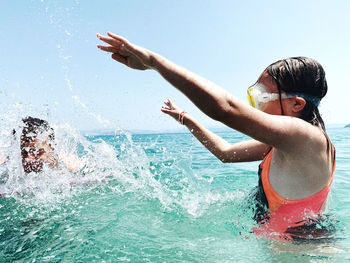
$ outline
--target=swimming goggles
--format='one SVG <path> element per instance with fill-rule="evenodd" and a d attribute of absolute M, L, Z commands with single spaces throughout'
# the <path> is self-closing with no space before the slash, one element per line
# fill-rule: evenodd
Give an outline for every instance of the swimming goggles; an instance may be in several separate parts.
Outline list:
<path fill-rule="evenodd" d="M 247 92 L 248 100 L 249 104 L 255 108 L 261 110 L 262 104 L 271 101 L 279 99 L 279 93 L 271 93 L 267 92 L 266 87 L 262 84 L 257 82 L 257 83 L 252 86 L 248 88 Z M 317 107 L 318 106 L 320 102 L 320 98 L 303 93 L 295 92 L 291 93 L 287 93 L 282 91 L 281 94 L 281 99 L 290 98 L 298 96 L 303 98 L 308 101 L 312 103 Z"/>
<path fill-rule="evenodd" d="M 277 93 L 269 93 L 266 91 L 266 87 L 262 84 L 257 82 L 257 83 L 250 87 L 247 91 L 248 101 L 251 106 L 257 109 L 261 110 L 261 108 L 262 104 L 271 101 L 279 99 L 279 94 Z M 285 92 L 281 93 L 281 98 L 287 98 L 289 97 Z"/>

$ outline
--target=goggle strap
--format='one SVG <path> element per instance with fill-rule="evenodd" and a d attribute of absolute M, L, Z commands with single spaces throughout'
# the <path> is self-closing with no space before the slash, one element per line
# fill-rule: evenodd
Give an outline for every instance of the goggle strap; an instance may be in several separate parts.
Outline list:
<path fill-rule="evenodd" d="M 315 96 L 310 95 L 308 94 L 297 92 L 293 92 L 291 93 L 287 93 L 287 95 L 292 96 L 298 96 L 303 98 L 313 104 L 317 107 L 319 106 L 321 99 Z"/>

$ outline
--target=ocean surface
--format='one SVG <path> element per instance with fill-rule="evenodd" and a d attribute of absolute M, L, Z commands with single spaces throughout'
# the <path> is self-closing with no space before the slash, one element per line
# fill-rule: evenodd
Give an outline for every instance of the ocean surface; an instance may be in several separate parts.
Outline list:
<path fill-rule="evenodd" d="M 24 175 L 20 167 L 18 139 L 4 146 L 9 153 L 9 159 L 6 165 L 0 168 L 1 178 L 0 190 L 4 197 L 0 199 L 0 262 L 350 262 L 350 234 L 349 230 L 350 216 L 350 129 L 338 127 L 327 130 L 337 150 L 336 168 L 328 214 L 335 230 L 330 239 L 324 242 L 305 241 L 297 243 L 264 240 L 254 235 L 251 230 L 257 225 L 252 218 L 251 193 L 258 181 L 257 170 L 259 162 L 231 164 L 222 164 L 188 133 L 134 135 L 120 131 L 114 136 L 84 136 L 65 125 L 55 127 L 57 142 L 56 150 L 60 155 L 79 156 L 80 169 L 75 172 L 68 172 L 63 165 L 59 170 L 45 169 L 43 173 L 29 176 Z M 232 143 L 248 138 L 233 131 L 218 133 Z"/>

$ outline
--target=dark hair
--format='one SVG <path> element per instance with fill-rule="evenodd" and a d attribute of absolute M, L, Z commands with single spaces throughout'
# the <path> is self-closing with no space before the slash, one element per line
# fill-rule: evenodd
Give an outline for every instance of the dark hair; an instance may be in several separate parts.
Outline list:
<path fill-rule="evenodd" d="M 27 143 L 35 140 L 38 135 L 43 134 L 47 134 L 50 140 L 54 141 L 54 131 L 49 125 L 47 121 L 37 118 L 29 117 L 22 119 L 24 125 L 22 131 L 20 139 L 20 146 L 22 158 L 22 164 L 25 172 L 27 173 L 34 172 L 38 172 L 42 170 L 43 166 L 43 161 L 37 160 L 32 163 L 28 164 L 28 163 L 25 157 L 34 149 L 28 149 L 26 146 Z"/>
<path fill-rule="evenodd" d="M 42 133 L 47 132 L 48 135 L 51 140 L 54 140 L 54 131 L 49 125 L 47 121 L 38 118 L 34 118 L 29 116 L 23 119 L 22 120 L 24 124 L 22 131 L 21 138 L 21 149 L 23 144 L 26 142 L 31 141 L 36 138 L 36 136 Z"/>
<path fill-rule="evenodd" d="M 283 110 L 281 100 L 281 91 L 288 93 L 294 93 L 292 92 L 302 93 L 316 98 L 317 99 L 321 99 L 327 94 L 327 84 L 325 76 L 325 72 L 321 65 L 316 60 L 305 57 L 291 57 L 291 58 L 280 60 L 268 66 L 265 71 L 275 80 L 280 94 L 280 101 L 283 115 Z M 316 126 L 320 126 L 325 132 L 325 126 L 318 109 L 319 106 L 306 97 L 306 104 L 301 114 L 300 118 Z"/>

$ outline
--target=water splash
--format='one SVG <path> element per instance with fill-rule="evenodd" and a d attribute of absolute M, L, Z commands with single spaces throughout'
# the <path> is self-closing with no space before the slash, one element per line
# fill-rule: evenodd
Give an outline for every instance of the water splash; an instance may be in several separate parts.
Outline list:
<path fill-rule="evenodd" d="M 54 130 L 56 143 L 55 150 L 60 159 L 59 170 L 45 167 L 42 173 L 25 174 L 21 166 L 21 159 L 19 143 L 20 131 L 13 137 L 11 130 L 21 131 L 21 118 L 27 110 L 24 105 L 17 104 L 9 115 L 4 117 L 3 127 L 8 127 L 1 130 L 1 152 L 7 154 L 6 168 L 2 167 L 2 173 L 3 183 L 1 187 L 2 194 L 22 201 L 28 200 L 28 204 L 37 203 L 41 205 L 50 202 L 59 204 L 61 200 L 66 200 L 82 193 L 97 190 L 106 192 L 114 191 L 123 195 L 131 192 L 140 197 L 159 201 L 164 210 L 168 211 L 182 209 L 192 216 L 196 217 L 200 216 L 213 204 L 234 200 L 243 195 L 238 192 L 213 193 L 210 189 L 211 180 L 207 180 L 193 172 L 189 164 L 178 159 L 177 153 L 170 152 L 156 141 L 144 148 L 142 144 L 134 142 L 130 133 L 123 131 L 120 127 L 116 127 L 114 136 L 85 137 L 77 130 L 72 127 L 67 123 L 50 123 Z M 75 171 L 69 171 L 68 166 L 75 166 Z M 16 111 L 18 116 L 13 116 Z"/>

